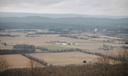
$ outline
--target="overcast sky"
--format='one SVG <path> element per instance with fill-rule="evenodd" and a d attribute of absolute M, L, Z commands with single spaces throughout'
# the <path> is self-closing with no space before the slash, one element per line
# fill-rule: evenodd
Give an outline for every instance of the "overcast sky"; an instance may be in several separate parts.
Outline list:
<path fill-rule="evenodd" d="M 61 14 L 68 13 L 78 14 L 91 15 L 98 15 L 115 16 L 128 16 L 128 0 L 0 0 L 0 12 L 21 12 L 38 13 L 60 13 L 58 14 L 63 13 Z"/>

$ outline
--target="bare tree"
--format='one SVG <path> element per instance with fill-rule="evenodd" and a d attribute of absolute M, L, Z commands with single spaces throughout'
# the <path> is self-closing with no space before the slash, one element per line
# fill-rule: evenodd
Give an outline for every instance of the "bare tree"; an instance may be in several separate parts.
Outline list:
<path fill-rule="evenodd" d="M 9 67 L 9 65 L 6 60 L 5 58 L 1 57 L 0 58 L 0 72 L 4 71 L 5 70 Z"/>
<path fill-rule="evenodd" d="M 32 60 L 30 60 L 30 64 L 31 72 L 31 76 L 34 76 L 34 61 Z"/>
<path fill-rule="evenodd" d="M 105 64 L 109 64 L 110 63 L 110 59 L 108 57 L 104 56 L 105 57 L 98 57 L 97 59 L 98 63 Z"/>

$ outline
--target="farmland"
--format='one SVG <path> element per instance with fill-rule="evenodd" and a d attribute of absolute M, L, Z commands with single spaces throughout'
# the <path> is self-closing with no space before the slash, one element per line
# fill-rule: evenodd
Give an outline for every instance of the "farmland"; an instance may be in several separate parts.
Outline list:
<path fill-rule="evenodd" d="M 65 35 L 57 34 L 42 34 L 44 33 L 37 34 L 37 33 L 33 31 L 24 32 L 10 31 L 9 33 L 5 31 L 4 33 L 2 31 L 1 33 L 6 35 L 4 35 L 0 36 L 0 50 L 1 56 L 0 54 L 0 59 L 4 59 L 6 61 L 2 61 L 7 63 L 7 68 L 8 70 L 13 69 L 25 69 L 26 67 L 26 71 L 32 68 L 36 69 L 45 68 L 52 67 L 57 70 L 56 68 L 64 68 L 68 66 L 72 68 L 74 68 L 72 66 L 73 64 L 75 69 L 75 67 L 88 66 L 93 66 L 97 63 L 96 67 L 98 67 L 98 64 L 105 63 L 106 65 L 106 63 L 110 65 L 117 65 L 123 62 L 127 62 L 127 48 L 126 49 L 122 47 L 127 47 L 127 46 L 124 41 L 123 38 L 114 37 L 106 36 L 99 34 L 95 35 L 95 34 L 86 33 L 78 34 L 63 34 Z M 126 57 L 124 58 L 125 57 L 121 57 L 125 55 L 121 54 L 124 52 L 126 53 Z M 31 37 L 30 35 L 31 33 Z"/>
<path fill-rule="evenodd" d="M 32 55 L 38 58 L 46 58 L 45 60 L 47 61 L 48 58 L 48 62 L 52 62 L 50 64 L 54 63 L 58 64 L 59 60 L 61 61 L 62 59 L 62 63 L 65 64 L 67 59 L 67 63 L 75 64 L 82 63 L 82 60 L 84 60 L 88 61 L 88 58 L 90 62 L 95 62 L 97 58 L 97 56 L 92 55 L 88 56 L 87 54 L 79 53 L 81 52 L 75 53 L 80 49 L 84 51 L 85 50 L 94 53 L 99 53 L 105 55 L 109 55 L 109 56 L 113 54 L 114 50 L 114 49 L 118 49 L 124 44 L 119 44 L 122 42 L 121 39 L 122 38 L 110 37 L 105 37 L 101 35 L 96 36 L 94 39 L 93 34 L 86 34 L 82 35 L 72 34 L 69 36 L 62 36 L 58 34 L 41 34 L 37 36 L 35 35 L 37 34 L 33 34 L 31 35 L 35 37 L 28 37 L 27 35 L 31 33 L 32 32 L 25 32 L 27 33 L 21 32 L 11 32 L 15 35 L 14 37 L 6 36 L 0 36 L 0 42 L 1 40 L 0 46 L 1 44 L 0 48 L 1 50 L 8 49 L 12 50 L 14 45 L 23 44 L 32 45 L 36 47 L 36 51 L 34 52 L 40 52 L 38 53 L 33 53 Z M 80 38 L 74 38 L 70 37 L 71 35 L 79 37 L 82 37 Z M 51 53 L 43 53 L 41 52 L 51 51 Z M 65 51 L 68 51 L 70 50 L 69 54 L 68 52 L 65 53 Z M 57 53 L 57 50 L 59 52 L 63 51 L 61 52 L 63 53 Z M 6 47 L 4 44 L 2 43 L 6 43 Z M 18 57 L 21 58 L 22 58 L 22 56 Z M 77 51 L 72 51 L 75 50 Z M 53 50 L 53 55 L 52 53 Z M 56 59 L 59 58 L 61 59 Z M 54 53 L 55 51 L 56 53 Z M 68 60 L 69 58 L 69 62 Z M 63 62 L 64 59 L 64 63 Z M 18 35 L 20 36 L 17 36 Z M 77 57 L 74 57 L 75 56 Z"/>

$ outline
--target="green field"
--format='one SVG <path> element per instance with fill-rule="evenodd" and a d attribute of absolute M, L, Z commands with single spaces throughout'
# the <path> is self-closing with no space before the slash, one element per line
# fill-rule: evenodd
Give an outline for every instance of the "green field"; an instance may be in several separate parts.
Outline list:
<path fill-rule="evenodd" d="M 68 46 L 64 45 L 66 46 L 60 45 L 42 45 L 44 46 L 40 46 L 40 48 L 47 48 L 49 50 L 67 50 L 74 49 L 78 49 L 73 46 Z"/>

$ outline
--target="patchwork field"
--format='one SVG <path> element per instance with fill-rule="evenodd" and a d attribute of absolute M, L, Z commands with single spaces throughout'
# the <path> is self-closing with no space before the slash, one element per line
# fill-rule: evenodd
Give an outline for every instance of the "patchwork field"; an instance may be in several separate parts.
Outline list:
<path fill-rule="evenodd" d="M 16 45 L 22 44 L 33 45 L 37 48 L 36 49 L 35 53 L 27 54 L 35 58 L 46 62 L 50 65 L 58 65 L 62 66 L 74 64 L 77 65 L 85 64 L 86 62 L 88 64 L 92 63 L 96 63 L 99 56 L 88 54 L 80 52 L 64 52 L 66 51 L 60 52 L 48 52 L 43 53 L 44 50 L 40 49 L 38 49 L 39 47 L 42 48 L 46 48 L 51 51 L 54 50 L 63 50 L 76 49 L 80 49 L 95 53 L 98 53 L 106 55 L 113 55 L 115 54 L 113 48 L 116 49 L 114 48 L 118 49 L 121 45 L 119 40 L 118 42 L 118 39 L 112 38 L 104 38 L 104 37 L 84 39 L 78 39 L 67 37 L 61 37 L 60 35 L 56 34 L 43 34 L 39 36 L 31 37 L 27 37 L 26 35 L 28 34 L 20 33 L 21 36 L 9 37 L 10 36 L 4 37 L 6 36 L 0 36 L 0 49 L 13 49 L 13 46 Z M 11 68 L 15 68 L 30 67 L 30 61 L 32 61 L 28 58 L 19 54 L 15 54 L 11 55 L 0 55 L 1 57 L 5 58 L 11 67 Z M 39 63 L 35 62 L 34 61 L 35 66 L 42 66 Z M 81 36 L 84 37 L 84 36 L 85 35 Z M 102 48 L 106 48 L 104 49 Z M 107 51 L 106 49 L 107 48 Z"/>
<path fill-rule="evenodd" d="M 42 66 L 42 65 L 25 57 L 19 54 L 15 54 L 13 55 L 0 55 L 0 58 L 2 58 L 6 60 L 7 62 L 7 66 L 8 64 L 9 68 L 26 68 L 31 67 L 31 62 L 32 62 L 37 65 L 33 65 L 36 67 Z"/>
<path fill-rule="evenodd" d="M 82 62 L 85 61 L 87 62 L 85 63 L 95 63 L 97 60 L 98 56 L 86 54 L 78 52 L 67 52 L 65 53 L 38 53 L 30 54 L 30 55 L 39 59 L 42 60 L 46 61 L 48 64 L 57 65 L 66 65 L 77 64 L 75 65 L 86 64 Z"/>
<path fill-rule="evenodd" d="M 95 50 L 102 47 L 104 43 L 105 44 L 108 44 L 108 42 L 102 42 L 104 41 L 103 37 L 101 40 L 100 38 L 98 39 L 99 38 L 95 39 L 97 38 L 93 39 L 94 38 L 86 40 L 81 39 L 77 39 L 65 37 L 60 37 L 60 36 L 56 34 L 51 34 L 53 35 L 42 35 L 39 37 L 0 37 L 0 40 L 3 42 L 7 43 L 9 45 L 24 44 L 28 44 L 38 46 L 53 45 L 59 45 L 51 42 L 58 41 L 58 42 L 61 41 L 59 42 L 72 43 L 76 43 L 76 45 L 69 45 L 66 47 L 73 47 L 83 49 Z M 118 43 L 110 42 L 109 43 L 109 44 L 114 45 Z M 1 46 L 0 49 L 5 48 Z M 11 46 L 7 46 L 10 47 L 11 49 Z M 61 45 L 60 43 L 59 46 Z"/>

